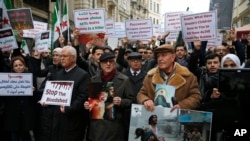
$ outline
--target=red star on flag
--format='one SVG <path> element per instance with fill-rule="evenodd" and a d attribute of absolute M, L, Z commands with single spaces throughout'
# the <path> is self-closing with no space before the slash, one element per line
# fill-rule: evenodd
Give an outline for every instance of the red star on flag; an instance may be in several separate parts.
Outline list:
<path fill-rule="evenodd" d="M 58 32 L 59 34 L 60 30 L 60 29 L 57 25 L 56 28 L 55 32 Z"/>
<path fill-rule="evenodd" d="M 65 27 L 67 27 L 67 21 L 63 21 L 62 24 L 63 29 Z"/>
<path fill-rule="evenodd" d="M 3 23 L 4 24 L 9 24 L 9 20 L 5 17 L 4 16 Z"/>

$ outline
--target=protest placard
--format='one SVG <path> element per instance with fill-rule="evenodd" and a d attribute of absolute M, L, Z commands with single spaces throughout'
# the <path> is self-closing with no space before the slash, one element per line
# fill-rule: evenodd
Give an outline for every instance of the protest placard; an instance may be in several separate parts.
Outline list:
<path fill-rule="evenodd" d="M 152 20 L 150 19 L 145 19 L 143 20 L 129 20 L 125 21 L 125 24 L 126 34 L 129 39 L 135 39 L 133 40 L 139 39 L 137 40 L 147 39 L 151 39 L 151 38 L 153 34 L 153 27 Z"/>
<path fill-rule="evenodd" d="M 115 24 L 114 20 L 110 19 L 106 19 L 105 21 L 106 31 L 105 35 L 108 37 L 110 36 L 114 36 L 115 34 Z"/>
<path fill-rule="evenodd" d="M 17 30 L 32 29 L 34 28 L 33 22 L 33 18 L 31 13 L 31 9 L 29 8 L 20 8 L 18 9 L 11 9 L 7 10 L 7 14 L 8 14 L 11 26 L 13 30 Z"/>
<path fill-rule="evenodd" d="M 32 96 L 33 94 L 33 78 L 32 73 L 0 73 L 0 96 Z"/>
<path fill-rule="evenodd" d="M 74 81 L 47 81 L 46 84 L 41 101 L 41 103 L 43 103 L 47 105 L 59 105 L 70 106 L 72 93 L 74 84 Z"/>
<path fill-rule="evenodd" d="M 23 30 L 24 35 L 23 33 L 23 37 L 30 38 L 34 38 L 36 37 L 36 33 L 37 35 L 40 31 L 41 32 L 49 30 L 47 29 L 48 27 L 48 23 L 41 22 L 37 21 L 33 21 L 34 27 L 34 29 L 31 29 Z"/>
<path fill-rule="evenodd" d="M 190 41 L 199 40 L 203 41 L 212 40 L 216 38 L 217 36 L 217 19 L 215 10 L 210 12 L 207 12 L 203 13 L 193 14 L 181 16 L 181 23 L 182 27 L 183 39 L 186 41 Z"/>
<path fill-rule="evenodd" d="M 154 111 L 152 112 L 145 109 L 144 105 L 136 104 L 132 104 L 131 111 L 130 125 L 129 132 L 129 140 L 138 141 L 148 141 L 149 137 L 151 139 L 162 141 L 179 141 L 184 139 L 184 135 L 187 130 L 191 132 L 191 133 L 195 130 L 199 131 L 201 136 L 200 135 L 200 140 L 208 140 L 210 139 L 212 119 L 212 112 L 199 111 L 193 110 L 181 109 L 177 109 L 171 112 L 170 113 L 170 108 L 156 106 Z"/>
<path fill-rule="evenodd" d="M 17 44 L 16 39 L 14 36 L 14 34 L 11 28 L 9 26 L 8 28 L 0 29 L 0 48 L 2 51 L 6 51 L 18 48 Z"/>
<path fill-rule="evenodd" d="M 105 10 L 103 9 L 82 9 L 80 10 L 75 10 L 74 13 L 74 18 L 75 28 L 79 30 L 80 34 L 93 33 L 104 33 L 106 32 L 105 25 Z"/>
<path fill-rule="evenodd" d="M 164 21 L 165 32 L 166 31 L 173 31 L 171 32 L 178 30 L 178 31 L 181 30 L 181 21 L 180 17 L 184 15 L 191 14 L 191 12 L 189 11 L 180 11 L 182 12 L 177 12 L 165 13 L 164 18 L 165 23 Z"/>
<path fill-rule="evenodd" d="M 44 52 L 48 51 L 49 46 L 50 48 L 51 40 L 51 31 L 49 30 L 47 31 L 41 32 L 36 35 L 35 42 L 35 46 L 38 52 Z"/>

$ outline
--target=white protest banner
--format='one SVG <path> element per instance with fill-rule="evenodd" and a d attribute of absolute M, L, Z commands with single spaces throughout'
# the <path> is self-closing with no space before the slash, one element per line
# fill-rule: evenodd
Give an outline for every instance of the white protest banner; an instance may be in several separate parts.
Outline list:
<path fill-rule="evenodd" d="M 212 47 L 216 47 L 217 46 L 222 45 L 223 38 L 223 34 L 221 33 L 217 33 L 217 37 L 213 40 L 208 40 L 207 44 L 207 48 L 205 49 L 208 49 Z"/>
<path fill-rule="evenodd" d="M 134 39 L 132 40 L 137 39 L 139 40 L 144 39 L 151 39 L 151 38 L 153 34 L 153 27 L 152 20 L 150 19 L 146 19 L 142 20 L 129 20 L 125 21 L 126 34 L 129 39 Z"/>
<path fill-rule="evenodd" d="M 18 48 L 16 40 L 14 36 L 14 34 L 11 28 L 9 26 L 8 28 L 0 29 L 0 48 L 2 51 L 6 51 Z"/>
<path fill-rule="evenodd" d="M 161 35 L 161 25 L 154 24 L 153 27 L 153 36 L 157 36 L 156 37 L 160 35 Z"/>
<path fill-rule="evenodd" d="M 164 28 L 165 26 L 165 31 L 172 31 L 181 30 L 181 21 L 180 17 L 184 15 L 191 14 L 191 12 L 189 11 L 180 11 L 182 12 L 177 12 L 165 13 L 165 19 L 164 17 L 165 23 Z"/>
<path fill-rule="evenodd" d="M 112 36 L 116 35 L 115 34 L 115 24 L 114 20 L 110 19 L 106 19 L 105 23 L 106 29 L 106 33 L 105 34 L 107 37 Z"/>
<path fill-rule="evenodd" d="M 30 38 L 34 38 L 36 37 L 36 33 L 37 35 L 40 31 L 41 32 L 49 30 L 47 29 L 48 25 L 48 23 L 41 22 L 37 21 L 33 21 L 34 27 L 34 29 L 23 30 L 23 37 Z"/>
<path fill-rule="evenodd" d="M 32 96 L 33 94 L 33 78 L 32 73 L 0 73 L 0 96 Z"/>
<path fill-rule="evenodd" d="M 213 11 L 209 12 L 201 13 L 197 14 L 193 14 L 181 16 L 181 23 L 182 27 L 183 39 L 186 41 L 193 41 L 197 39 L 201 40 L 202 41 L 212 40 L 216 38 L 217 36 L 217 16 L 215 11 Z"/>
<path fill-rule="evenodd" d="M 105 25 L 105 10 L 103 9 L 83 9 L 81 10 L 74 10 L 74 18 L 75 28 L 79 30 L 80 33 L 104 33 L 106 32 Z"/>
<path fill-rule="evenodd" d="M 176 41 L 179 33 L 179 30 L 175 30 L 177 31 L 171 31 L 169 35 L 166 37 L 165 41 L 172 42 Z"/>
<path fill-rule="evenodd" d="M 46 84 L 41 101 L 41 102 L 46 104 L 47 105 L 61 105 L 70 106 L 72 93 L 74 84 L 74 81 L 47 81 Z"/>
<path fill-rule="evenodd" d="M 111 35 L 108 37 L 117 38 L 124 38 L 126 35 L 125 27 L 125 23 L 123 22 L 115 22 L 115 35 Z"/>
<path fill-rule="evenodd" d="M 35 41 L 35 46 L 38 52 L 44 52 L 48 51 L 48 47 L 49 48 L 51 43 L 51 39 L 50 36 L 51 38 L 50 30 L 47 31 L 38 33 L 36 36 Z"/>

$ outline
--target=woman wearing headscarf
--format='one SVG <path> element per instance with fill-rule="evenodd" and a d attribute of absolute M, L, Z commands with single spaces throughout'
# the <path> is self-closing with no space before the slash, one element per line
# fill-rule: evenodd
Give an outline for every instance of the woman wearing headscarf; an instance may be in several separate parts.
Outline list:
<path fill-rule="evenodd" d="M 242 121 L 242 106 L 240 106 L 239 98 L 235 93 L 235 96 L 227 96 L 227 94 L 222 92 L 217 88 L 213 88 L 213 90 L 210 96 L 210 102 L 208 110 L 212 110 L 210 111 L 213 112 L 213 118 L 211 140 L 216 141 L 223 141 L 232 138 L 233 134 L 232 135 L 232 130 L 235 130 L 236 126 L 238 126 Z M 237 69 L 241 68 L 241 63 L 239 58 L 237 55 L 229 53 L 222 58 L 221 63 L 221 68 L 226 69 Z"/>

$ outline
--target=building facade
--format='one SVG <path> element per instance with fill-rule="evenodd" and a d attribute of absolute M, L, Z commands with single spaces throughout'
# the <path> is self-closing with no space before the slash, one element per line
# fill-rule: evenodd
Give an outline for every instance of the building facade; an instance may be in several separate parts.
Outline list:
<path fill-rule="evenodd" d="M 150 19 L 151 17 L 153 24 L 159 24 L 157 25 L 161 24 L 161 12 L 160 14 L 161 8 L 161 0 L 149 0 L 148 8 L 149 10 L 149 15 L 148 15 Z"/>
<path fill-rule="evenodd" d="M 241 27 L 247 24 L 250 24 L 250 0 L 235 0 L 234 3 L 233 11 L 233 15 L 232 20 L 233 18 L 233 24 L 237 27 Z"/>
<path fill-rule="evenodd" d="M 105 13 L 106 19 L 112 19 L 117 22 L 122 22 L 126 20 L 133 19 L 146 19 L 151 17 L 153 21 L 155 24 L 159 23 L 160 8 L 160 0 L 153 0 L 152 6 L 152 10 L 149 10 L 150 6 L 149 5 L 149 0 L 73 0 L 75 1 L 68 0 L 68 6 L 69 16 L 71 27 L 75 26 L 74 25 L 73 20 L 74 19 L 73 15 L 73 11 L 79 9 L 105 8 Z M 49 0 L 45 1 L 37 0 L 23 0 L 15 1 L 17 0 L 12 0 L 12 1 L 14 8 L 18 8 L 27 7 L 31 8 L 34 20 L 40 21 L 43 22 L 51 23 L 51 18 L 55 4 L 56 0 Z M 59 6 L 62 10 L 66 0 L 58 0 L 59 2 Z M 61 13 L 62 15 L 62 11 L 61 9 Z"/>

